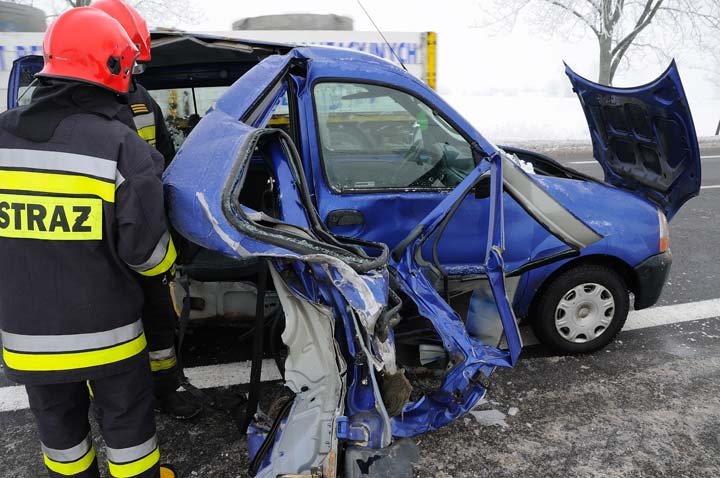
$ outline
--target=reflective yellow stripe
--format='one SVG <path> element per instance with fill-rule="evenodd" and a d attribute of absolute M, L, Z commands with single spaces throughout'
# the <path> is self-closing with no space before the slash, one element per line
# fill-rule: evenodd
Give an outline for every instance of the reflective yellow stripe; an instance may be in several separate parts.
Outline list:
<path fill-rule="evenodd" d="M 14 352 L 3 348 L 3 358 L 7 367 L 20 371 L 31 371 L 35 372 L 72 370 L 105 365 L 121 361 L 132 357 L 143 351 L 147 345 L 145 335 L 143 334 L 126 343 L 100 350 L 81 352 L 45 354 L 31 354 Z"/>
<path fill-rule="evenodd" d="M 94 399 L 94 392 L 91 385 L 89 381 L 86 382 L 86 383 L 90 398 L 93 399 Z"/>
<path fill-rule="evenodd" d="M 80 459 L 73 462 L 59 462 L 51 460 L 46 454 L 43 454 L 45 466 L 56 473 L 67 476 L 71 476 L 76 475 L 85 471 L 91 466 L 95 458 L 95 451 L 92 446 L 89 451 Z"/>
<path fill-rule="evenodd" d="M 98 240 L 103 239 L 103 204 L 101 199 L 95 198 L 79 198 L 44 196 L 0 193 L 0 237 L 61 241 Z"/>
<path fill-rule="evenodd" d="M 123 464 L 116 464 L 109 461 L 108 465 L 111 476 L 117 478 L 129 478 L 134 477 L 148 470 L 158 463 L 160 458 L 160 454 L 159 449 L 156 448 L 153 452 L 141 459 L 136 461 Z"/>
<path fill-rule="evenodd" d="M 177 365 L 177 361 L 176 357 L 172 357 L 167 359 L 161 360 L 151 360 L 150 365 L 151 363 L 151 368 L 152 372 L 157 372 L 171 369 Z"/>
<path fill-rule="evenodd" d="M 146 126 L 138 129 L 138 135 L 144 140 L 154 146 L 156 139 L 156 128 L 154 124 L 150 126 Z"/>
<path fill-rule="evenodd" d="M 0 188 L 8 190 L 17 190 L 37 192 L 70 194 L 95 195 L 108 202 L 114 202 L 115 196 L 115 184 L 84 176 L 20 171 L 0 170 Z"/>
<path fill-rule="evenodd" d="M 166 272 L 172 268 L 177 257 L 176 249 L 171 238 L 168 243 L 168 248 L 164 257 L 162 261 L 158 264 L 152 268 L 144 271 L 139 271 L 140 274 L 146 276 L 155 276 Z"/>

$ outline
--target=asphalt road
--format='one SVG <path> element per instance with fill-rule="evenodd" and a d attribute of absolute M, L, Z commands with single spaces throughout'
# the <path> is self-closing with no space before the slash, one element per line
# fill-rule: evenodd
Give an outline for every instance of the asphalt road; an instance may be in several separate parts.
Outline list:
<path fill-rule="evenodd" d="M 720 346 L 720 321 L 712 312 L 700 321 L 681 315 L 692 306 L 675 306 L 671 321 L 689 321 L 625 331 L 607 348 L 590 356 L 555 357 L 539 346 L 527 346 L 516 369 L 496 372 L 486 400 L 475 412 L 445 428 L 416 438 L 422 455 L 415 474 L 420 477 L 720 477 Z M 246 477 L 247 449 L 230 416 L 244 391 L 241 365 L 211 365 L 245 359 L 248 350 L 235 342 L 237 332 L 223 327 L 197 331 L 188 338 L 193 376 L 216 401 L 217 408 L 208 407 L 202 417 L 183 423 L 159 415 L 158 426 L 164 460 L 175 463 L 184 476 L 222 478 Z M 675 263 L 659 305 L 684 304 L 720 298 L 718 253 L 720 246 L 716 209 L 720 206 L 720 189 L 706 186 L 720 186 L 720 145 L 703 146 L 703 190 L 700 196 L 690 201 L 673 220 L 670 230 Z M 0 414 L 0 478 L 23 478 L 43 476 L 38 443 L 30 412 L 22 406 L 22 390 L 0 378 Z M 587 152 L 551 155 L 585 173 L 600 174 Z M 268 384 L 264 397 L 271 400 L 280 385 Z M 421 384 L 430 378 L 422 375 L 413 377 Z M 667 316 L 663 309 L 654 309 L 659 317 Z"/>

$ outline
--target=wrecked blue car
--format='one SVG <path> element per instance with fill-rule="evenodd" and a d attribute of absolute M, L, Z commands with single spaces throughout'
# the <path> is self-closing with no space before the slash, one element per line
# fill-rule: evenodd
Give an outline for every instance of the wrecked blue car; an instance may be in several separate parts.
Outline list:
<path fill-rule="evenodd" d="M 416 453 L 412 442 L 402 440 L 438 428 L 467 412 L 484 396 L 486 379 L 496 367 L 513 367 L 521 353 L 521 340 L 506 288 L 504 190 L 510 186 L 531 218 L 547 227 L 565 251 L 577 253 L 603 237 L 563 207 L 505 153 L 478 136 L 472 153 L 476 164 L 391 252 L 385 244 L 344 237 L 330 232 L 315 207 L 296 141 L 284 131 L 266 126 L 285 91 L 301 89 L 296 72 L 305 71 L 312 49 L 298 48 L 284 55 L 271 56 L 245 74 L 221 97 L 187 139 L 164 175 L 170 219 L 175 230 L 193 245 L 243 262 L 261 260 L 267 265 L 286 321 L 281 337 L 288 351 L 283 370 L 285 383 L 294 396 L 270 422 L 258 412 L 250 426 L 251 473 L 261 476 L 411 476 Z M 425 255 L 426 246 L 443 242 L 446 227 L 481 183 L 487 184 L 488 211 L 473 218 L 488 231 L 474 251 L 480 259 L 460 272 L 465 290 L 473 291 L 468 314 L 462 317 L 448 304 L 442 284 L 447 275 L 436 254 Z M 438 389 L 411 400 L 412 385 L 404 373 L 396 348 L 397 331 L 404 322 L 425 320 L 435 337 L 447 371 Z M 273 188 L 258 208 L 254 171 L 263 169 Z M 564 256 L 547 257 L 544 263 Z M 525 263 L 528 270 L 538 265 Z"/>
<path fill-rule="evenodd" d="M 153 61 L 139 79 L 161 105 L 179 147 L 205 113 L 224 92 L 228 92 L 217 104 L 240 101 L 242 95 L 266 103 L 258 117 L 244 119 L 249 124 L 262 124 L 286 131 L 298 150 L 310 198 L 326 228 L 336 234 L 379 242 L 394 250 L 433 209 L 475 168 L 479 157 L 497 152 L 479 133 L 427 86 L 384 60 L 351 51 L 326 48 L 304 48 L 196 34 L 166 32 L 153 34 Z M 668 222 L 686 201 L 699 193 L 701 175 L 699 151 L 693 123 L 675 63 L 655 81 L 637 88 L 619 89 L 595 84 L 566 69 L 586 114 L 596 158 L 605 172 L 604 182 L 584 175 L 540 154 L 503 146 L 508 161 L 520 166 L 551 196 L 603 237 L 590 247 L 570 251 L 552 233 L 557 224 L 551 214 L 536 222 L 517 192 L 507 186 L 503 194 L 507 248 L 504 255 L 509 294 L 516 316 L 528 321 L 543 344 L 564 353 L 590 352 L 607 344 L 621 330 L 631 305 L 636 309 L 648 308 L 658 300 L 671 265 Z M 484 262 L 489 225 L 477 219 L 490 213 L 489 181 L 486 177 L 458 204 L 456 212 L 442 230 L 443 241 L 427 240 L 422 253 L 439 265 L 438 290 L 462 316 L 478 298 L 464 284 L 469 273 Z M 184 254 L 196 265 L 188 279 L 193 319 L 231 318 L 248 321 L 254 317 L 257 273 L 254 265 L 233 261 L 202 248 Z M 271 95 L 244 81 L 246 90 L 227 89 L 265 58 L 293 51 L 301 56 L 276 75 L 286 78 Z M 433 358 L 438 341 L 423 319 L 405 321 L 397 335 L 403 352 L 421 363 Z M 250 165 L 247 201 L 257 210 L 273 213 L 277 182 L 260 166 Z M 8 105 L 15 105 L 41 67 L 42 57 L 25 57 L 17 61 L 10 80 Z M 268 315 L 282 307 L 274 290 L 264 296 Z M 177 286 L 174 300 L 182 304 L 186 291 Z"/>

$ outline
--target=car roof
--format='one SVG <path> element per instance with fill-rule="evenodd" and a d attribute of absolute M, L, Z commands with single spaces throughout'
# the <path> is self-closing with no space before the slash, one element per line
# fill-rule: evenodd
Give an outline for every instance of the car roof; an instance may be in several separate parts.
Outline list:
<path fill-rule="evenodd" d="M 352 61 L 355 67 L 364 66 L 368 69 L 395 67 L 392 63 L 375 56 L 353 50 L 324 46 L 280 43 L 243 39 L 243 31 L 221 34 L 168 30 L 152 31 L 152 60 L 139 81 L 148 89 L 161 89 L 171 87 L 196 86 L 201 83 L 205 86 L 229 85 L 265 58 L 272 55 L 284 55 L 296 49 L 300 57 L 322 64 L 331 63 L 339 60 Z"/>
<path fill-rule="evenodd" d="M 151 67 L 175 66 L 181 64 L 192 64 L 215 63 L 227 61 L 239 61 L 245 59 L 258 61 L 266 56 L 274 54 L 283 54 L 289 52 L 294 46 L 278 43 L 250 40 L 223 35 L 178 31 L 155 31 L 151 33 L 152 43 L 152 56 Z"/>
<path fill-rule="evenodd" d="M 221 53 L 224 49 L 228 52 L 238 52 L 251 56 L 256 56 L 260 59 L 271 54 L 285 54 L 294 49 L 301 50 L 304 58 L 321 61 L 333 61 L 341 59 L 347 59 L 376 65 L 380 63 L 386 65 L 391 62 L 370 54 L 349 49 L 322 45 L 310 45 L 262 41 L 242 38 L 242 30 L 233 35 L 202 32 L 193 32 L 170 30 L 152 31 L 153 66 L 161 66 L 161 62 L 165 63 L 165 58 L 155 59 L 158 55 L 164 57 L 172 53 L 176 56 L 172 65 L 178 65 L 177 56 L 184 56 L 196 63 L 206 62 L 210 63 L 222 57 L 230 57 Z M 208 56 L 207 49 L 216 49 L 218 53 Z"/>

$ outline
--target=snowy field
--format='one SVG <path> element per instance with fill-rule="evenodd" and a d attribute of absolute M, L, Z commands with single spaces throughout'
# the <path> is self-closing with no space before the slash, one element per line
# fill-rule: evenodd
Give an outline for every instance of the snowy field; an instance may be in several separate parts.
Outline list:
<path fill-rule="evenodd" d="M 482 134 L 490 140 L 497 143 L 539 140 L 564 141 L 586 141 L 590 140 L 586 121 L 577 97 L 519 96 L 484 96 L 447 94 L 443 97 Z M 698 136 L 703 137 L 713 136 L 720 118 L 720 99 L 706 99 L 702 101 L 691 102 L 691 109 Z"/>

